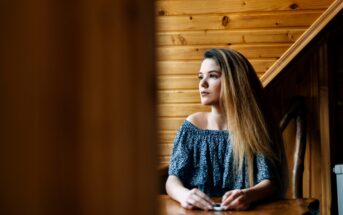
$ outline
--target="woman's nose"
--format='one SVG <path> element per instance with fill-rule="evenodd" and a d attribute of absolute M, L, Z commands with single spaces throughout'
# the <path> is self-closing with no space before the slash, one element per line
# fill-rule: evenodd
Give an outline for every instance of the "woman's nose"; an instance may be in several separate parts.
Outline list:
<path fill-rule="evenodd" d="M 203 78 L 200 82 L 200 86 L 206 88 L 208 88 L 208 83 L 206 78 Z"/>

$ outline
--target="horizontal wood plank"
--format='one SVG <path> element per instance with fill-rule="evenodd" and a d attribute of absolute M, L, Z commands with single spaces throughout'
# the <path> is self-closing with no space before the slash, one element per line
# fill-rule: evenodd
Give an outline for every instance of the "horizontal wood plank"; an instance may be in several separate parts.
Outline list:
<path fill-rule="evenodd" d="M 165 156 L 170 156 L 172 152 L 173 148 L 173 144 L 159 144 L 159 150 L 160 154 L 158 155 Z"/>
<path fill-rule="evenodd" d="M 169 165 L 170 156 L 158 156 L 158 158 L 160 166 Z"/>
<path fill-rule="evenodd" d="M 168 31 L 176 31 L 199 30 L 212 30 L 235 29 L 245 29 L 268 28 L 293 27 L 307 27 L 313 23 L 315 19 L 319 17 L 322 11 L 318 10 L 319 11 L 298 11 L 288 12 L 266 13 L 246 13 L 224 14 L 197 15 L 183 16 L 169 16 L 157 17 L 156 22 L 157 32 Z"/>
<path fill-rule="evenodd" d="M 185 118 L 191 114 L 197 112 L 208 112 L 210 111 L 210 107 L 201 105 L 202 104 L 159 104 L 158 107 L 158 117 L 183 117 Z"/>
<path fill-rule="evenodd" d="M 158 125 L 159 131 L 173 130 L 174 131 L 178 130 L 183 122 L 186 118 L 184 117 L 172 117 L 174 118 L 159 117 L 158 120 Z"/>
<path fill-rule="evenodd" d="M 199 80 L 197 76 L 198 75 L 187 75 L 183 76 L 159 76 L 157 79 L 157 85 L 158 89 L 168 89 L 172 90 L 181 89 L 193 89 L 193 90 L 198 88 Z"/>
<path fill-rule="evenodd" d="M 159 136 L 159 140 L 160 140 L 162 144 L 172 144 L 175 138 L 175 136 L 177 132 L 178 131 L 160 131 L 158 135 Z"/>
<path fill-rule="evenodd" d="M 180 60 L 176 61 L 159 61 L 157 62 L 157 66 L 158 74 L 161 75 L 197 75 L 198 72 L 200 68 L 200 60 Z M 257 73 L 263 73 L 277 60 L 275 59 L 270 59 L 267 58 L 263 59 L 251 59 L 249 60 L 250 62 L 253 66 Z"/>
<path fill-rule="evenodd" d="M 273 58 L 277 59 L 290 47 L 292 43 L 282 43 L 278 44 L 257 44 L 241 45 L 223 46 L 219 46 L 215 48 L 231 48 L 240 52 L 248 58 Z M 175 46 L 161 47 L 157 47 L 157 56 L 158 60 L 198 60 L 202 59 L 203 53 L 210 48 L 213 48 L 210 46 L 204 46 L 198 45 L 200 46 Z"/>
<path fill-rule="evenodd" d="M 164 91 L 159 91 L 157 92 L 158 98 L 158 103 L 162 104 L 166 104 L 175 103 L 175 104 L 180 103 L 200 103 L 200 95 L 198 90 L 166 90 L 168 91 L 162 90 Z"/>
<path fill-rule="evenodd" d="M 305 30 L 305 28 L 299 28 L 295 29 L 268 29 L 246 30 L 210 30 L 196 31 L 174 32 L 162 32 L 157 34 L 157 46 L 174 45 L 203 45 L 207 44 L 216 45 L 228 45 L 240 43 L 285 43 L 294 42 Z"/>
<path fill-rule="evenodd" d="M 156 35 L 157 43 L 158 46 L 173 45 L 188 45 L 211 44 L 223 44 L 244 43 L 244 31 L 212 30 L 203 30 L 201 31 L 195 31 L 173 32 L 161 32 Z"/>
<path fill-rule="evenodd" d="M 303 0 L 295 2 L 294 0 L 248 0 L 244 1 L 240 0 L 222 0 L 200 1 L 188 0 L 164 0 L 162 1 L 156 1 L 156 8 L 155 6 L 156 15 L 161 16 L 175 15 L 194 14 L 224 13 L 241 12 L 264 11 L 304 10 L 315 9 L 326 9 L 334 0 Z"/>
<path fill-rule="evenodd" d="M 174 61 L 170 60 L 167 60 L 163 61 L 157 61 L 157 73 L 160 75 L 196 75 L 198 72 L 200 68 L 201 61 L 199 60 L 180 60 Z"/>

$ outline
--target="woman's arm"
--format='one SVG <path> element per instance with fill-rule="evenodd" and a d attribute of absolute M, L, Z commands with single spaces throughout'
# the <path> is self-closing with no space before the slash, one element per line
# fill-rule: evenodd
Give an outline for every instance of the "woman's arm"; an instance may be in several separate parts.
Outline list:
<path fill-rule="evenodd" d="M 274 193 L 276 188 L 274 184 L 271 180 L 265 179 L 256 185 L 250 188 L 233 190 L 226 192 L 222 198 L 222 207 L 225 207 L 226 209 L 245 210 L 249 207 L 250 204 L 256 201 L 269 197 Z"/>
<path fill-rule="evenodd" d="M 170 175 L 167 180 L 166 185 L 166 190 L 169 196 L 179 202 L 180 202 L 181 206 L 188 209 L 199 208 L 206 210 L 212 209 L 212 205 L 214 204 L 208 196 L 199 190 L 195 188 L 191 190 L 188 189 L 184 187 L 181 181 L 178 177 L 171 175 Z"/>

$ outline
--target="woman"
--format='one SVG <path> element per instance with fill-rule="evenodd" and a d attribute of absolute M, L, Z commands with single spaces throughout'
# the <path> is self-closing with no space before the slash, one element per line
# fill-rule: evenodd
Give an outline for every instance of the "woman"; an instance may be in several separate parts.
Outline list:
<path fill-rule="evenodd" d="M 225 209 L 244 210 L 252 203 L 262 199 L 282 196 L 287 188 L 287 168 L 283 145 L 278 125 L 273 121 L 265 100 L 263 88 L 252 66 L 242 54 L 230 49 L 211 49 L 205 53 L 199 73 L 199 90 L 202 104 L 211 106 L 211 112 L 201 112 L 190 115 L 181 126 L 176 136 L 169 166 L 169 176 L 166 183 L 167 193 L 184 207 L 188 209 L 198 208 L 206 210 L 213 209 L 214 202 L 209 198 L 216 196 L 222 197 L 221 207 Z"/>

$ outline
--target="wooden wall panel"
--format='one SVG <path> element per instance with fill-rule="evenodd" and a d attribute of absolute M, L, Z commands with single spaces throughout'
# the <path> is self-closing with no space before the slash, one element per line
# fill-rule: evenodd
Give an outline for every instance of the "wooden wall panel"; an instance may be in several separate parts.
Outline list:
<path fill-rule="evenodd" d="M 164 156 L 160 155 L 159 158 L 160 165 L 163 166 L 168 165 L 170 158 L 170 156 Z"/>
<path fill-rule="evenodd" d="M 198 60 L 183 60 L 185 61 L 178 60 L 174 61 L 170 60 L 166 61 L 159 61 L 157 62 L 157 66 L 158 74 L 161 75 L 190 75 L 197 76 L 197 72 L 200 68 L 200 64 Z"/>
<path fill-rule="evenodd" d="M 195 31 L 173 32 L 162 32 L 157 35 L 157 42 L 160 46 L 173 45 L 199 45 L 203 44 L 216 45 L 227 45 L 235 43 L 284 43 L 293 42 L 306 30 L 303 28 L 287 28 L 283 29 L 261 30 L 262 29 L 254 30 L 211 30 Z"/>
<path fill-rule="evenodd" d="M 274 58 L 275 60 L 289 48 L 292 43 L 280 44 L 240 44 L 236 44 L 225 46 L 214 46 L 220 48 L 231 48 L 236 50 L 242 53 L 248 58 Z M 157 48 L 157 59 L 160 60 L 199 60 L 199 65 L 203 54 L 206 51 L 213 46 L 207 45 L 197 46 L 162 46 Z"/>
<path fill-rule="evenodd" d="M 198 79 L 197 77 L 193 75 L 194 76 L 183 75 L 185 76 L 159 76 L 157 80 L 158 80 L 158 89 L 171 89 L 169 90 L 178 89 L 194 89 L 198 87 Z"/>
<path fill-rule="evenodd" d="M 163 117 L 181 117 L 185 118 L 189 115 L 196 112 L 205 112 L 209 111 L 210 108 L 206 106 L 204 106 L 200 104 L 160 104 L 158 107 L 158 116 Z"/>
<path fill-rule="evenodd" d="M 167 117 L 159 117 L 158 119 L 158 123 L 160 130 L 160 131 L 175 130 L 173 131 L 177 130 L 185 119 L 184 117 L 175 117 L 171 118 Z"/>
<path fill-rule="evenodd" d="M 176 133 L 176 131 L 162 131 L 159 133 L 159 137 L 162 141 L 163 139 L 163 142 L 170 144 L 168 145 L 172 144 L 172 143 L 171 139 L 172 141 L 175 137 Z"/>
<path fill-rule="evenodd" d="M 200 104 L 200 98 L 198 89 L 194 90 L 164 90 L 158 91 L 158 98 L 160 103 L 171 104 L 183 103 L 186 104 L 191 103 L 189 104 L 196 103 Z"/>
<path fill-rule="evenodd" d="M 238 0 L 211 0 L 210 4 L 206 1 L 198 1 L 194 4 L 194 0 L 157 0 L 155 9 L 157 15 L 171 15 L 194 14 L 202 14 L 225 13 L 240 12 L 261 11 L 284 11 L 297 9 L 299 10 L 318 9 L 322 9 L 328 6 L 332 1 L 330 0 L 303 0 L 295 2 L 291 0 L 248 0 L 244 1 Z"/>
<path fill-rule="evenodd" d="M 159 147 L 159 151 L 160 149 L 161 156 L 169 156 L 169 155 L 173 148 L 173 144 L 160 144 Z"/>
<path fill-rule="evenodd" d="M 157 17 L 157 23 L 156 23 L 159 32 L 172 31 L 207 30 L 251 29 L 262 28 L 268 28 L 291 27 L 309 27 L 314 21 L 324 11 L 320 10 L 309 11 L 280 11 L 276 12 L 248 13 L 220 14 L 215 14 L 201 15 L 191 14 L 187 16 L 163 16 Z"/>

